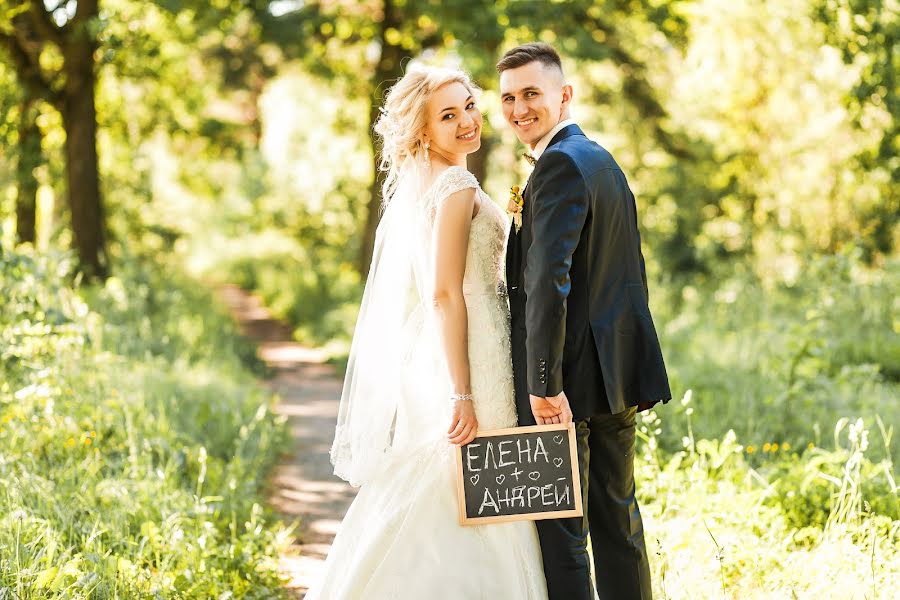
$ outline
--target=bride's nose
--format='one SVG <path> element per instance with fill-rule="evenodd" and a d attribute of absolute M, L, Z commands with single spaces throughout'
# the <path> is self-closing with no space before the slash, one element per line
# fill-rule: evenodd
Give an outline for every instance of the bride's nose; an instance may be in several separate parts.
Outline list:
<path fill-rule="evenodd" d="M 475 123 L 475 121 L 471 115 L 467 111 L 462 113 L 463 116 L 458 120 L 458 129 L 466 130 L 472 127 Z"/>

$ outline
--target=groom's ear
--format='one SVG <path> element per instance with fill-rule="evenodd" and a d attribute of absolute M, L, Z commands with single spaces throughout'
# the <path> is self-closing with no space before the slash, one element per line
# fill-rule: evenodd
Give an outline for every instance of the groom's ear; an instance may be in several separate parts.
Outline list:
<path fill-rule="evenodd" d="M 571 84 L 564 84 L 562 91 L 562 102 L 564 107 L 568 107 L 572 100 L 574 96 L 574 90 Z"/>

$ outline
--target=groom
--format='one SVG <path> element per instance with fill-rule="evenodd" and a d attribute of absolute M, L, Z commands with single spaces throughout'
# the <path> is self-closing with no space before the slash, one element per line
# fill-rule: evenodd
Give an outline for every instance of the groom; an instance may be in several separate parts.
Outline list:
<path fill-rule="evenodd" d="M 589 532 L 600 600 L 651 599 L 649 568 L 633 476 L 636 412 L 671 398 L 665 367 L 650 311 L 634 198 L 623 173 L 608 151 L 586 137 L 568 113 L 574 90 L 565 81 L 558 53 L 546 43 L 530 43 L 509 50 L 498 63 L 503 114 L 521 142 L 530 147 L 535 166 L 523 193 L 520 228 L 513 224 L 509 241 L 506 267 L 512 323 L 512 354 L 519 425 L 575 422 L 585 517 L 537 521 L 550 600 L 594 600 L 587 544 Z"/>

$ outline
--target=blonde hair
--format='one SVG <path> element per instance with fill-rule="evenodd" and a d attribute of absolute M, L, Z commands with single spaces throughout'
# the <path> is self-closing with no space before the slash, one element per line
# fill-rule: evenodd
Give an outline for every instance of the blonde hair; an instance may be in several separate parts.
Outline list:
<path fill-rule="evenodd" d="M 463 84 L 474 96 L 479 90 L 462 70 L 420 65 L 413 65 L 398 82 L 389 89 L 381 113 L 374 126 L 374 130 L 380 139 L 381 145 L 379 169 L 387 173 L 382 189 L 383 203 L 388 202 L 396 186 L 403 163 L 410 158 L 415 159 L 425 151 L 421 138 L 426 126 L 425 104 L 434 92 L 445 85 L 456 82 Z"/>

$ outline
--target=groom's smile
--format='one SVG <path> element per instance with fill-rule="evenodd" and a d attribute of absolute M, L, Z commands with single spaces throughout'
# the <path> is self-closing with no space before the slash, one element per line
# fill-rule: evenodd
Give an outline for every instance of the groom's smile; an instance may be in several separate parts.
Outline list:
<path fill-rule="evenodd" d="M 558 69 L 546 66 L 537 60 L 519 67 L 507 69 L 500 74 L 500 87 L 503 115 L 521 142 L 532 148 L 565 117 L 571 97 L 571 93 L 566 93 L 566 85 L 562 74 Z"/>

